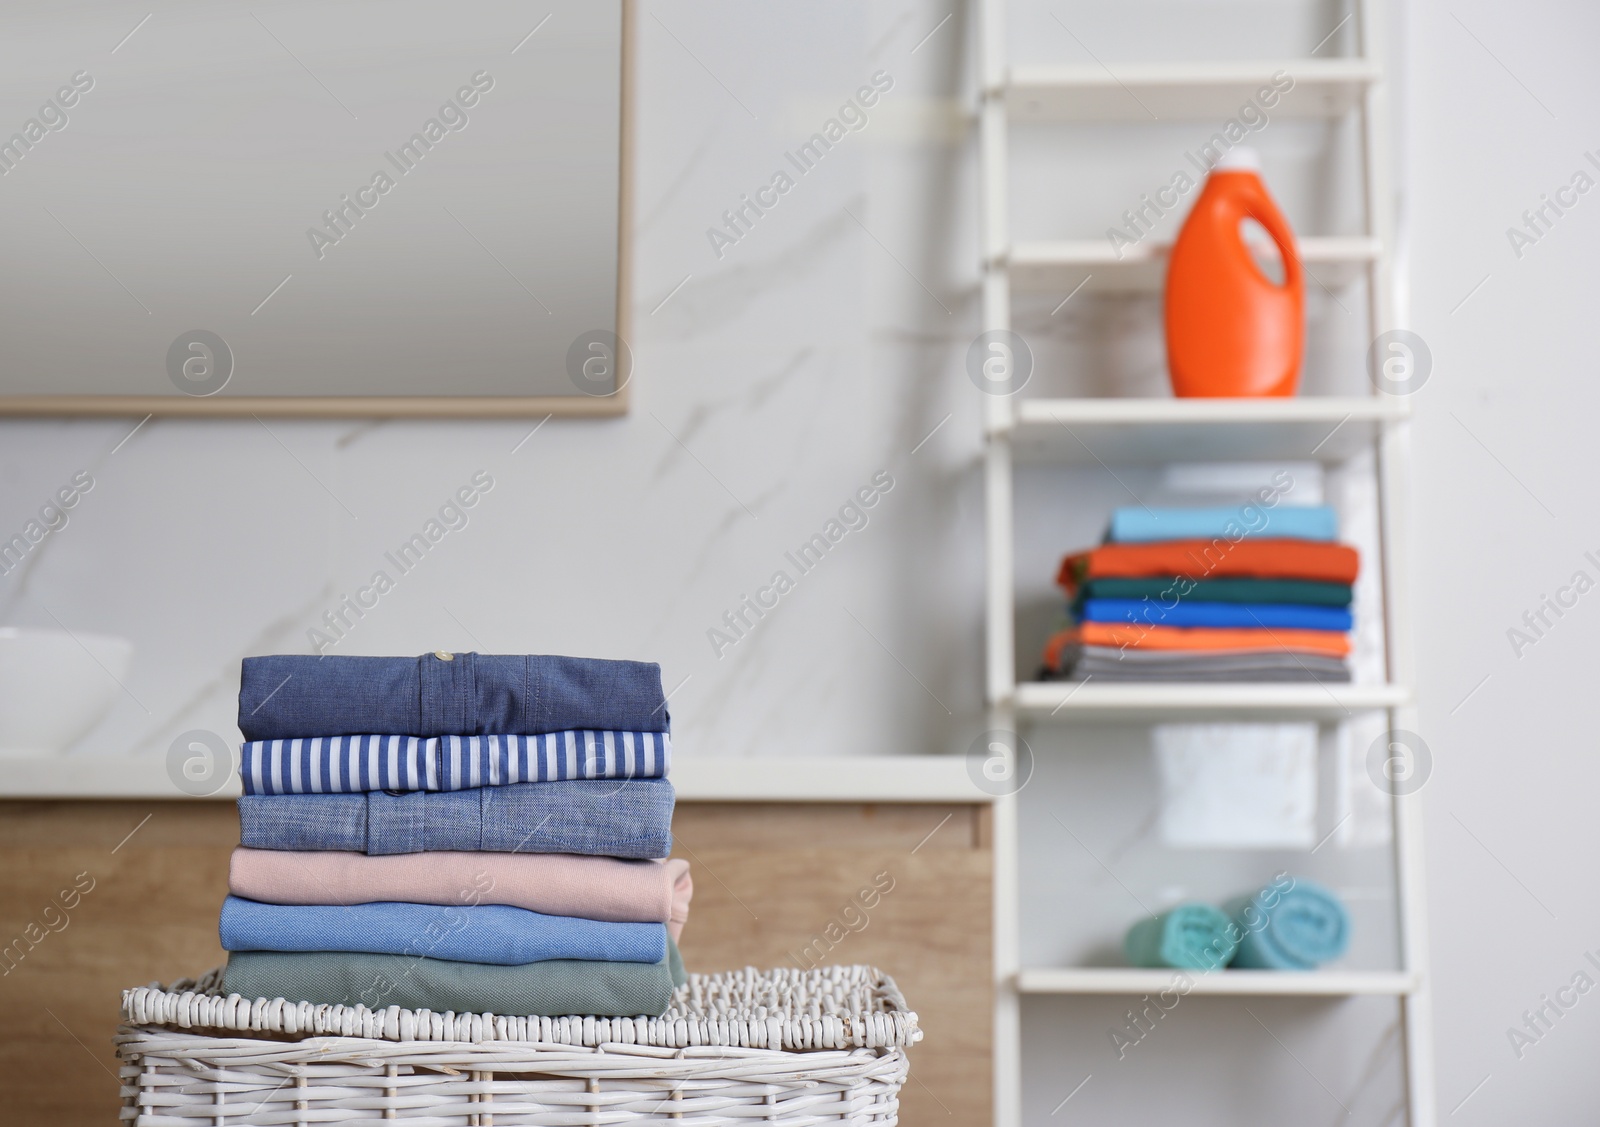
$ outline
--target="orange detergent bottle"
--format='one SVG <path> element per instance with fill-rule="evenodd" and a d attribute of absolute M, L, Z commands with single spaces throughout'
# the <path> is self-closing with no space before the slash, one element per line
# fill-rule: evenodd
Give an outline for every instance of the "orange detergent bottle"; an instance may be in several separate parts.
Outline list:
<path fill-rule="evenodd" d="M 1292 396 L 1296 390 L 1302 354 L 1304 293 L 1302 268 L 1295 249 L 1293 233 L 1259 177 L 1259 159 L 1249 147 L 1235 147 L 1223 155 L 1211 172 L 1173 247 L 1166 281 L 1165 325 L 1168 362 L 1175 395 L 1182 397 L 1245 397 Z M 1263 273 L 1241 235 L 1241 221 L 1255 219 L 1271 236 L 1284 263 L 1284 283 L 1276 284 Z"/>

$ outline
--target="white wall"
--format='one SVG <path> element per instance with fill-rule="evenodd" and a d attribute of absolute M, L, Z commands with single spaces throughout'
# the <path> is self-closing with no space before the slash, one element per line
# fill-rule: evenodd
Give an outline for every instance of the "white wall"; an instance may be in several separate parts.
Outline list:
<path fill-rule="evenodd" d="M 962 89 L 966 13 L 942 4 L 642 4 L 634 412 L 619 422 L 550 421 L 513 453 L 533 422 L 438 423 L 150 422 L 119 447 L 137 420 L 0 422 L 0 532 L 8 536 L 75 471 L 90 470 L 97 486 L 21 571 L 0 579 L 0 621 L 127 634 L 139 647 L 124 695 L 77 753 L 160 755 L 179 731 L 208 727 L 229 736 L 240 656 L 309 649 L 306 632 L 478 469 L 492 473 L 496 488 L 333 652 L 380 653 L 450 648 L 652 657 L 664 663 L 681 755 L 795 755 L 961 751 L 980 726 L 980 514 L 976 398 L 961 365 L 974 323 L 971 138 L 952 109 Z M 1517 658 L 1505 631 L 1580 567 L 1600 539 L 1590 478 L 1579 458 L 1597 403 L 1588 338 L 1600 193 L 1588 195 L 1519 261 L 1504 230 L 1580 167 L 1600 136 L 1591 49 L 1600 15 L 1582 4 L 1418 4 L 1409 17 L 1408 208 L 1413 323 L 1434 350 L 1435 373 L 1418 397 L 1416 530 L 1422 731 L 1436 758 L 1423 798 L 1428 824 L 1441 1107 L 1453 1123 L 1578 1122 L 1599 1094 L 1600 996 L 1588 999 L 1518 1061 L 1505 1030 L 1580 969 L 1600 941 L 1590 859 L 1596 852 L 1594 698 L 1583 657 L 1600 632 L 1600 594 L 1587 599 Z M 866 129 L 852 135 L 719 261 L 704 235 L 723 210 L 758 185 L 872 72 L 896 78 Z M 716 657 L 706 632 L 878 472 L 888 470 L 896 486 L 750 636 Z M 1292 1064 L 1260 1056 L 1267 1106 L 1321 1098 Z M 1375 1059 L 1394 1052 L 1382 1020 L 1359 1010 Z M 1316 1007 L 1304 1014 L 1308 1049 L 1322 1048 Z M 1361 1106 L 1363 1120 L 1385 1121 L 1381 1091 Z M 1353 1083 L 1389 1072 L 1346 1061 Z M 1253 20 L 1260 5 L 1238 4 L 1230 17 Z M 1116 36 L 1114 20 L 1091 24 L 1092 35 Z"/>
<path fill-rule="evenodd" d="M 1600 506 L 1585 461 L 1598 408 L 1593 341 L 1600 191 L 1589 193 L 1518 259 L 1505 231 L 1581 168 L 1600 178 L 1582 154 L 1600 144 L 1600 82 L 1588 55 L 1600 32 L 1600 12 L 1591 5 L 1548 1 L 1509 7 L 1475 0 L 1463 4 L 1418 3 L 1410 21 L 1409 213 L 1413 323 L 1433 350 L 1436 368 L 1417 397 L 1416 581 L 1422 729 L 1436 760 L 1425 789 L 1441 1108 L 1453 1123 L 1588 1122 L 1600 1096 L 1600 994 L 1591 994 L 1518 1060 L 1506 1032 L 1581 969 L 1600 979 L 1583 954 L 1600 946 L 1600 912 L 1593 869 L 1600 833 L 1593 809 L 1600 778 L 1595 749 L 1594 651 L 1600 640 L 1600 603 L 1584 599 L 1518 657 L 1506 632 L 1581 568 L 1600 581 L 1600 570 L 1582 554 L 1600 547 Z"/>

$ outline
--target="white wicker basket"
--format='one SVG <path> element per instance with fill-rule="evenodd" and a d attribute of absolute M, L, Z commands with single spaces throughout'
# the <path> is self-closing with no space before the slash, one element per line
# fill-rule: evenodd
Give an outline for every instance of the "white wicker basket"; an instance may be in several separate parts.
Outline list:
<path fill-rule="evenodd" d="M 881 1125 L 898 1123 L 898 1094 L 907 1074 L 905 1047 L 921 1039 L 921 1031 L 891 979 L 868 967 L 825 967 L 810 971 L 784 970 L 692 975 L 663 1018 L 525 1017 L 333 1006 L 221 996 L 216 970 L 201 980 L 125 991 L 119 1035 L 124 1120 L 142 1127 L 295 1125 L 401 1120 L 418 1127 L 482 1127 L 522 1124 L 573 1127 L 661 1122 L 698 1125 Z"/>

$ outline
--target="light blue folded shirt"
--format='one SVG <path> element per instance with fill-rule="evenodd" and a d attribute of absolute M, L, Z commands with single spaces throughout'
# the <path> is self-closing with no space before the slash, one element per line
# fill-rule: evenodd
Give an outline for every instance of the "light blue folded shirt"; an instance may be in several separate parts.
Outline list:
<path fill-rule="evenodd" d="M 1269 508 L 1252 504 L 1227 507 L 1185 508 L 1147 508 L 1143 506 L 1122 507 L 1113 511 L 1107 540 L 1113 543 L 1143 543 L 1170 540 L 1237 538 L 1241 533 L 1250 538 L 1289 538 L 1332 542 L 1338 538 L 1338 516 L 1331 506 L 1293 506 L 1282 504 Z"/>
<path fill-rule="evenodd" d="M 347 906 L 305 906 L 268 904 L 229 895 L 223 903 L 219 929 L 222 947 L 230 951 L 321 952 L 325 951 L 404 955 L 482 964 L 517 965 L 554 960 L 581 960 L 657 963 L 666 957 L 667 940 L 665 924 L 605 922 L 548 915 L 506 905 L 445 906 L 384 902 Z"/>

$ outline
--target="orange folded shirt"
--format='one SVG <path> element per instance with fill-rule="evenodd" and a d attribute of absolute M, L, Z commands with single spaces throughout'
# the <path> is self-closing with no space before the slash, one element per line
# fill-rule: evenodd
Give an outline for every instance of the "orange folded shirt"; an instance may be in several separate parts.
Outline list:
<path fill-rule="evenodd" d="M 1071 595 L 1080 583 L 1093 579 L 1116 577 L 1182 577 L 1193 580 L 1228 577 L 1281 578 L 1352 584 L 1360 570 L 1358 550 L 1347 545 L 1282 538 L 1248 539 L 1233 543 L 1222 537 L 1215 540 L 1181 540 L 1147 543 L 1107 544 L 1064 558 L 1056 581 Z"/>
<path fill-rule="evenodd" d="M 1085 622 L 1051 636 L 1043 656 L 1048 669 L 1059 669 L 1061 651 L 1070 645 L 1089 645 L 1146 650 L 1220 652 L 1296 652 L 1339 658 L 1349 656 L 1350 639 L 1345 632 L 1296 629 L 1279 629 L 1145 626 L 1138 624 Z"/>

